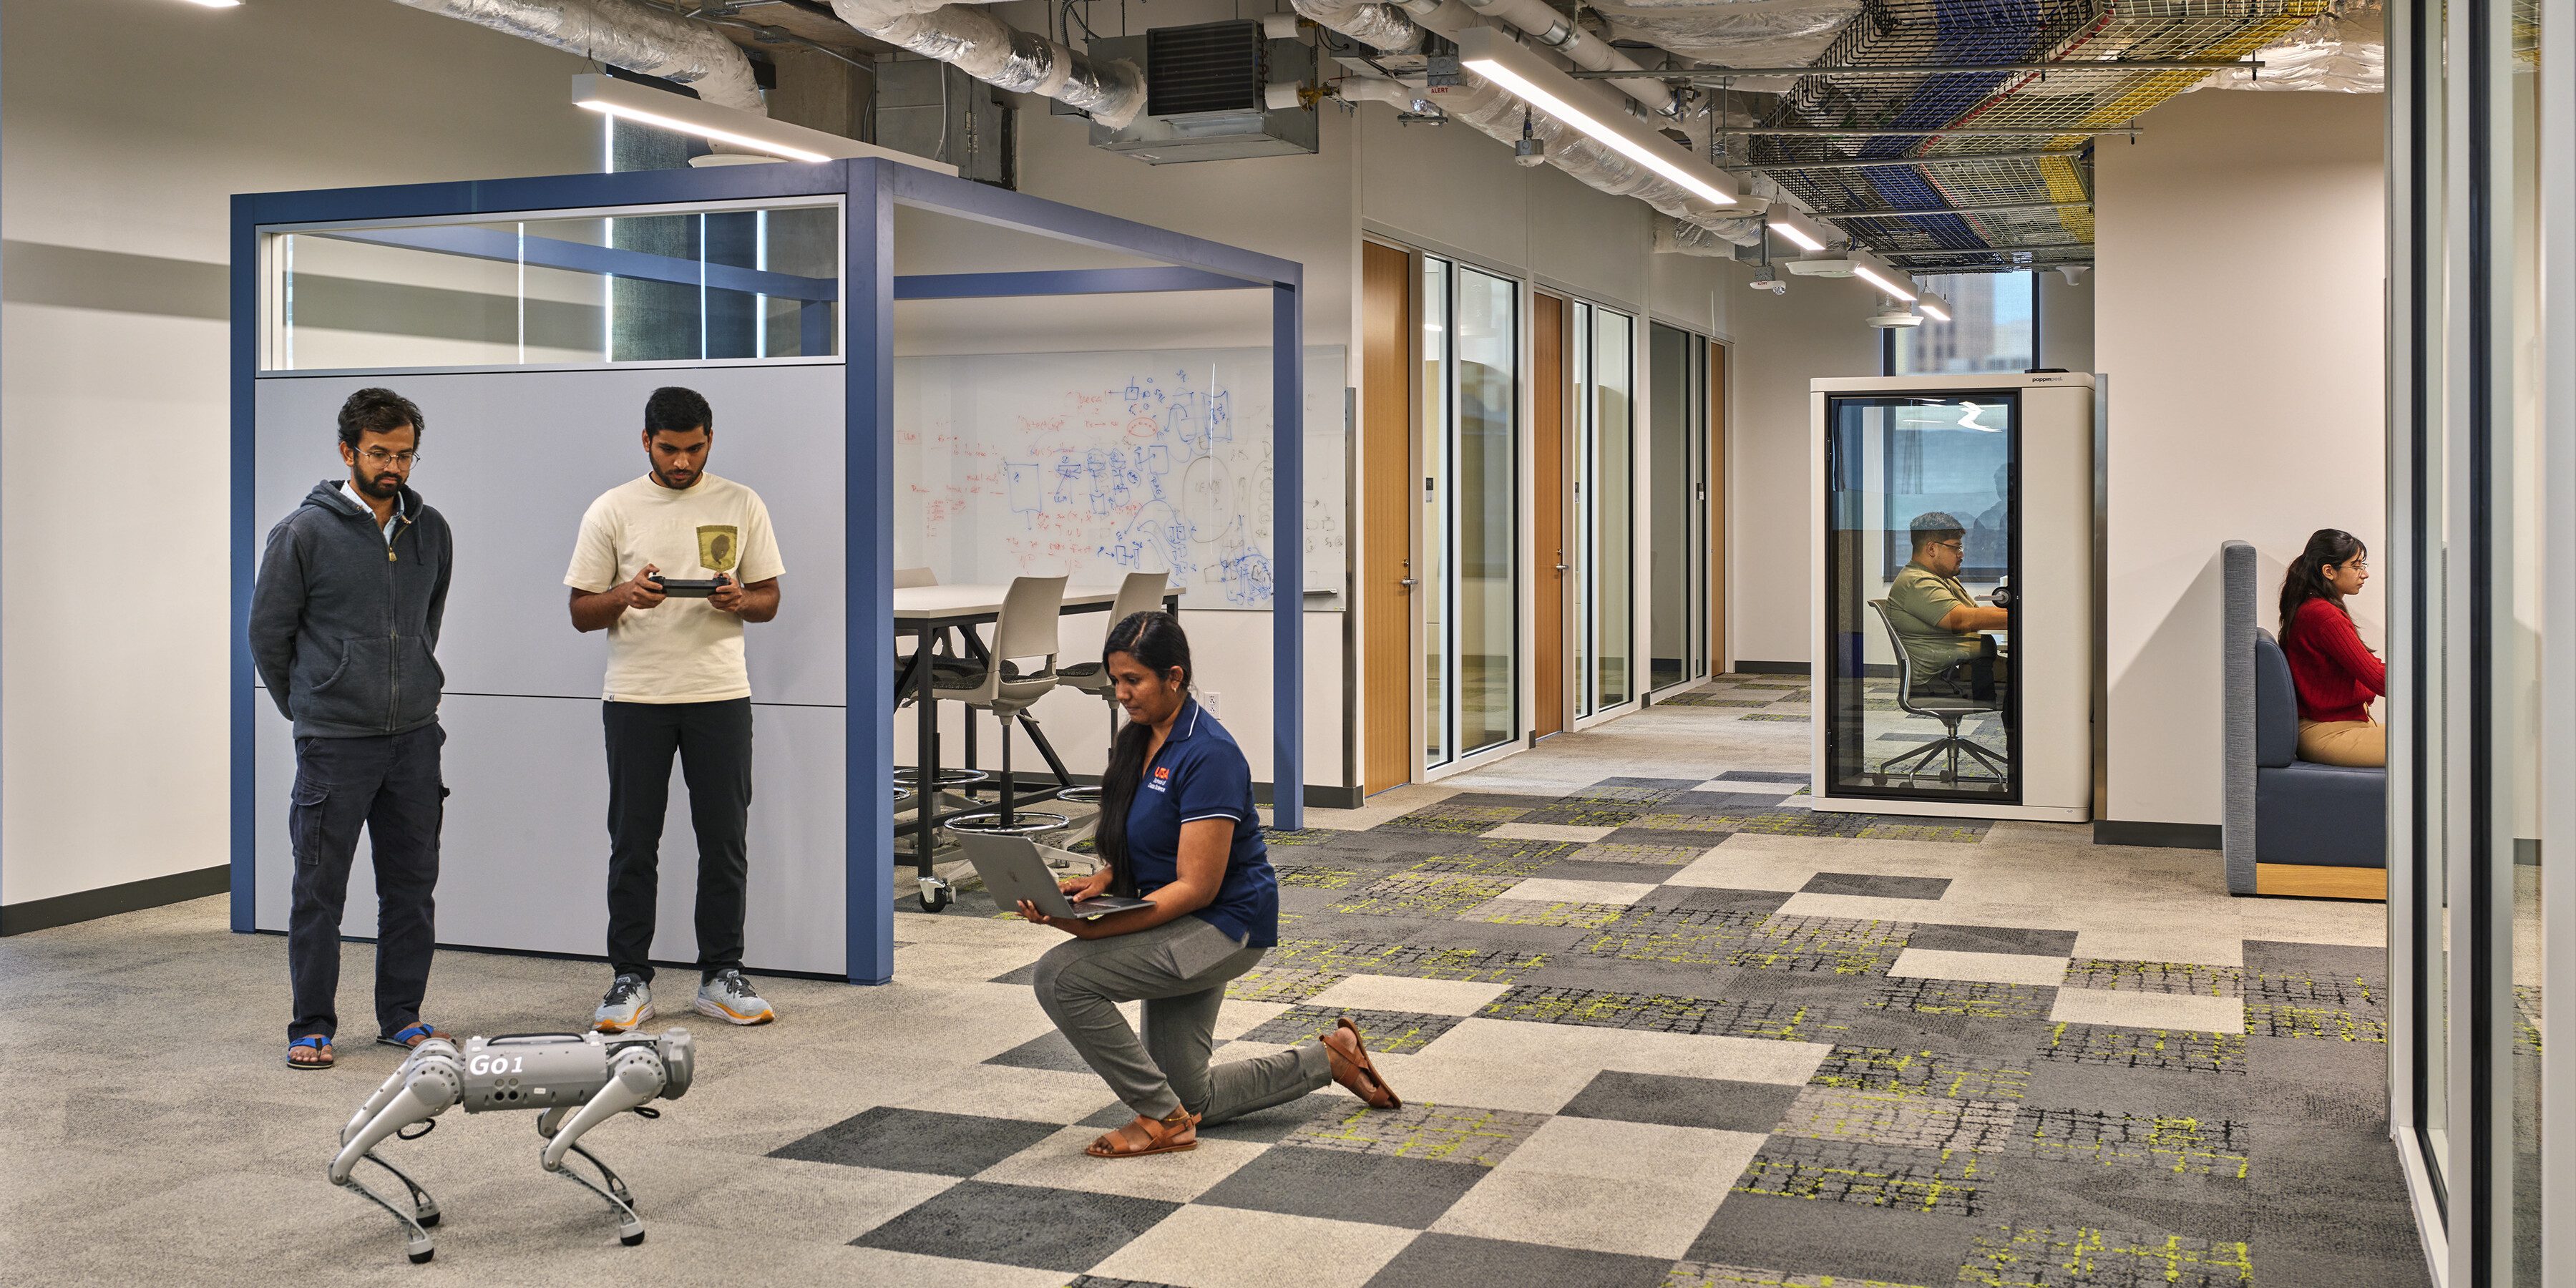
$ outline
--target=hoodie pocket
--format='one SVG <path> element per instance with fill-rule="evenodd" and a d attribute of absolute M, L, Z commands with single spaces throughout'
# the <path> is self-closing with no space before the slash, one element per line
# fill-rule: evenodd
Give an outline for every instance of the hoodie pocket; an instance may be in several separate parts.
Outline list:
<path fill-rule="evenodd" d="M 395 677 L 395 727 L 406 727 L 418 724 L 435 716 L 443 689 L 444 674 L 422 637 L 412 636 L 402 640 L 400 658 Z"/>
<path fill-rule="evenodd" d="M 340 664 L 296 703 L 297 720 L 312 720 L 331 725 L 382 728 L 388 719 L 392 680 L 387 641 L 373 638 L 354 638 L 344 642 Z"/>

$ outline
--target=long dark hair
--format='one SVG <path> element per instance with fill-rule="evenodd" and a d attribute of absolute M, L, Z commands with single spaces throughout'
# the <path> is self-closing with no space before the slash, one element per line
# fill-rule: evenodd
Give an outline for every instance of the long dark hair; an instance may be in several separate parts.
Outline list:
<path fill-rule="evenodd" d="M 2285 576 L 2280 595 L 2279 640 L 2286 644 L 2301 607 L 2311 600 L 2323 599 L 2341 608 L 2340 597 L 2326 581 L 2320 569 L 2328 565 L 2340 566 L 2367 553 L 2364 544 L 2347 532 L 2335 529 L 2320 529 L 2312 534 L 2300 556 L 2290 566 Z"/>
<path fill-rule="evenodd" d="M 1135 897 L 1134 878 L 1126 841 L 1126 819 L 1142 777 L 1153 738 L 1152 726 L 1131 720 L 1118 731 L 1104 775 L 1100 819 L 1095 835 L 1097 850 L 1113 870 L 1111 893 Z M 1180 686 L 1186 696 L 1194 676 L 1189 643 L 1175 617 L 1162 611 L 1146 611 L 1129 615 L 1110 629 L 1101 651 L 1105 670 L 1109 656 L 1124 653 L 1165 681 L 1173 668 L 1181 670 Z"/>

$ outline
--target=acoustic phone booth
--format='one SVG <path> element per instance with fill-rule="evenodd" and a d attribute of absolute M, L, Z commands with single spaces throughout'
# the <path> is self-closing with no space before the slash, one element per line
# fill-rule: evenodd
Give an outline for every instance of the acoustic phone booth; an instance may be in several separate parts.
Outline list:
<path fill-rule="evenodd" d="M 1980 378 L 1949 375 L 1812 381 L 1813 470 L 1820 520 L 1815 529 L 1813 809 L 1828 811 L 2083 822 L 2091 819 L 2093 776 L 2095 378 L 2088 374 L 2038 373 Z"/>

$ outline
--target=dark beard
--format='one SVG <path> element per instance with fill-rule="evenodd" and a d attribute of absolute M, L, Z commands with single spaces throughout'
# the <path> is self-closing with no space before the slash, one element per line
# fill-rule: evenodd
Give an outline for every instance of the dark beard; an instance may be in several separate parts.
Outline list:
<path fill-rule="evenodd" d="M 353 473 L 350 484 L 362 494 L 376 501 L 395 500 L 399 495 L 402 485 L 399 477 L 389 474 L 379 476 L 382 482 L 372 481 L 359 474 Z"/>
<path fill-rule="evenodd" d="M 658 467 L 654 467 L 651 472 L 657 483 L 662 486 L 674 490 L 683 490 L 687 487 L 692 487 L 705 476 L 702 469 L 692 473 L 687 484 L 676 484 L 665 474 Z"/>

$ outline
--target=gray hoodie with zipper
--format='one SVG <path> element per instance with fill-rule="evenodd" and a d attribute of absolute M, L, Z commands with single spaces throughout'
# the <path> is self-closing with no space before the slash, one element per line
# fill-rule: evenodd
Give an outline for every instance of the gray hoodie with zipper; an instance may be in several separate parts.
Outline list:
<path fill-rule="evenodd" d="M 333 479 L 322 481 L 268 536 L 252 599 L 248 639 L 257 670 L 297 737 L 369 737 L 402 733 L 435 724 L 444 675 L 433 658 L 451 578 L 452 548 L 446 521 L 406 485 L 389 539 L 371 511 L 348 498 Z"/>

